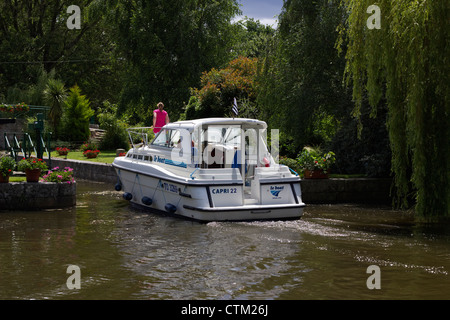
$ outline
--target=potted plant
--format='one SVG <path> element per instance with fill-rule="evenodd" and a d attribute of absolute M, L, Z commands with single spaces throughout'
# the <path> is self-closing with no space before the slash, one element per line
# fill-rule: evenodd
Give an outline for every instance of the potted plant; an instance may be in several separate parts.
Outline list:
<path fill-rule="evenodd" d="M 305 147 L 298 157 L 297 160 L 301 169 L 303 170 L 304 174 L 304 178 L 309 179 L 322 179 L 327 178 L 330 171 L 330 168 L 335 161 L 335 154 L 331 151 L 327 153 L 323 153 L 319 150 L 308 147 Z"/>
<path fill-rule="evenodd" d="M 41 182 L 49 182 L 64 183 L 68 183 L 70 184 L 75 182 L 73 174 L 73 169 L 69 167 L 65 167 L 64 169 L 60 169 L 59 167 L 55 167 L 47 172 L 42 178 Z"/>
<path fill-rule="evenodd" d="M 70 150 L 71 149 L 69 149 L 65 147 L 57 147 L 56 150 L 58 154 L 58 155 L 62 156 L 66 156 Z"/>
<path fill-rule="evenodd" d="M 99 150 L 87 150 L 83 152 L 83 155 L 87 157 L 88 158 L 96 158 L 100 152 Z"/>
<path fill-rule="evenodd" d="M 18 162 L 18 170 L 25 172 L 27 182 L 38 182 L 40 176 L 42 172 L 43 171 L 47 170 L 47 166 L 46 162 L 41 159 L 33 158 L 24 158 Z"/>
<path fill-rule="evenodd" d="M 15 160 L 12 157 L 8 156 L 4 156 L 0 158 L 0 183 L 8 183 L 9 181 L 9 176 L 12 174 L 16 164 Z"/>

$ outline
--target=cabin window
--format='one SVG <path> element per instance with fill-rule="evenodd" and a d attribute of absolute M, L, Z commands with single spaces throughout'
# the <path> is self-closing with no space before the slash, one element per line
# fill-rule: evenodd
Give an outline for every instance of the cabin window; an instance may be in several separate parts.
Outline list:
<path fill-rule="evenodd" d="M 152 145 L 160 146 L 169 148 L 180 147 L 181 143 L 181 135 L 179 130 L 171 129 L 163 129 L 158 135 L 152 143 Z"/>

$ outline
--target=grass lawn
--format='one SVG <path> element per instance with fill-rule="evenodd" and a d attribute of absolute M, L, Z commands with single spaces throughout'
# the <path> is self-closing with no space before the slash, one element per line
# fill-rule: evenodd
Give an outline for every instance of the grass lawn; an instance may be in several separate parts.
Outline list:
<path fill-rule="evenodd" d="M 116 157 L 116 152 L 115 150 L 113 151 L 101 151 L 97 157 L 98 158 L 94 158 L 88 159 L 87 157 L 83 156 L 83 152 L 81 151 L 70 151 L 67 156 L 59 156 L 57 152 L 55 151 L 51 152 L 51 157 L 57 159 L 67 159 L 65 158 L 72 160 L 82 160 L 95 162 L 104 163 L 112 163 L 113 161 Z"/>
<path fill-rule="evenodd" d="M 24 182 L 26 181 L 26 177 L 24 176 L 10 176 L 9 178 L 9 182 Z"/>

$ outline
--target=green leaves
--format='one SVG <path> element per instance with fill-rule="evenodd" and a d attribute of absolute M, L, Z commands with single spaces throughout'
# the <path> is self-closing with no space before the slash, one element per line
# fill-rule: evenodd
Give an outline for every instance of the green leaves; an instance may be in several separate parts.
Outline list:
<path fill-rule="evenodd" d="M 385 98 L 388 106 L 388 125 L 392 155 L 392 164 L 399 201 L 405 203 L 411 193 L 415 194 L 416 211 L 419 215 L 428 217 L 450 216 L 450 130 L 448 125 L 450 118 L 448 75 L 450 71 L 448 58 L 450 54 L 448 29 L 450 21 L 448 3 L 439 1 L 382 0 L 377 3 L 381 9 L 381 30 L 371 30 L 363 27 L 367 17 L 364 13 L 371 1 L 361 1 L 343 0 L 350 13 L 347 32 L 349 43 L 346 55 L 347 61 L 347 75 L 352 82 L 354 91 L 353 97 L 356 103 L 353 113 L 358 119 L 360 104 L 366 92 L 373 109 Z"/>
<path fill-rule="evenodd" d="M 90 107 L 90 103 L 86 96 L 81 94 L 81 89 L 76 85 L 70 89 L 70 93 L 65 101 L 65 109 L 63 121 L 63 133 L 67 140 L 80 142 L 88 140 L 90 134 L 89 129 L 89 120 L 94 115 L 94 111 Z"/>

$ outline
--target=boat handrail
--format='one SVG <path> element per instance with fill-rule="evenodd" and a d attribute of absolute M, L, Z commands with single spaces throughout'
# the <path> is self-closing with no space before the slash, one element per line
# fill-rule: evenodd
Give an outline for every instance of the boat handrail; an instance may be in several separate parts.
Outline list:
<path fill-rule="evenodd" d="M 155 128 L 159 128 L 161 129 L 163 127 L 155 127 L 151 126 L 149 127 L 137 127 L 127 128 L 128 135 L 133 148 L 133 149 L 140 148 L 142 145 L 145 146 L 149 144 L 148 137 L 148 132 L 143 131 L 146 130 L 150 131 Z M 137 143 L 135 143 L 133 138 L 133 134 L 137 135 L 141 140 Z"/>
<path fill-rule="evenodd" d="M 190 177 L 193 181 L 195 178 L 194 176 L 193 178 L 193 174 L 200 168 L 197 167 L 190 175 Z"/>
<path fill-rule="evenodd" d="M 299 176 L 299 174 L 294 170 L 289 167 L 288 167 L 291 172 L 297 176 Z"/>

